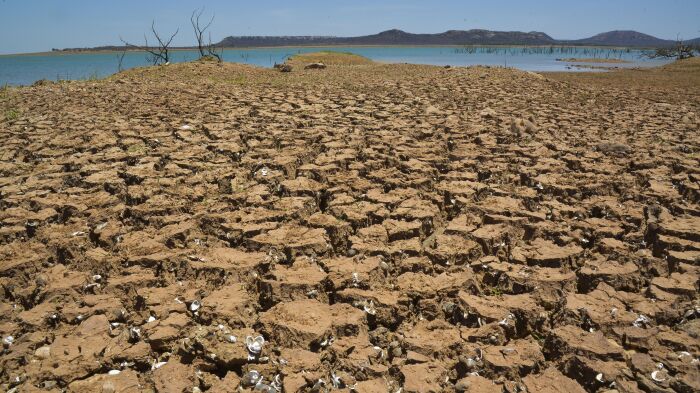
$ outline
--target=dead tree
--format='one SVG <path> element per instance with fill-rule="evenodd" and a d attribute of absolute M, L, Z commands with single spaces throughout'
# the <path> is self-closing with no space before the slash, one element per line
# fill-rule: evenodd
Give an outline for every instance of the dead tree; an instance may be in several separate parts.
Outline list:
<path fill-rule="evenodd" d="M 162 39 L 155 27 L 155 23 L 153 20 L 151 28 L 152 33 L 156 39 L 158 46 L 151 47 L 149 44 L 147 35 L 145 33 L 144 36 L 145 46 L 138 46 L 130 43 L 120 38 L 126 47 L 147 52 L 147 61 L 153 65 L 168 64 L 170 61 L 170 47 L 174 37 L 179 33 L 179 28 L 166 40 Z"/>
<path fill-rule="evenodd" d="M 677 39 L 673 46 L 670 47 L 658 48 L 653 52 L 647 55 L 650 58 L 667 58 L 671 59 L 682 60 L 694 57 L 699 50 L 695 47 L 685 44 L 682 39 L 678 38 Z"/>
<path fill-rule="evenodd" d="M 118 59 L 118 72 L 122 72 L 124 70 L 123 65 L 123 61 L 127 51 L 128 47 L 124 47 L 123 49 L 117 57 Z"/>
<path fill-rule="evenodd" d="M 214 21 L 215 15 L 212 15 L 212 17 L 206 25 L 202 25 L 200 21 L 205 9 L 204 8 L 194 10 L 191 16 L 191 22 L 197 43 L 198 49 L 200 54 L 200 58 L 210 57 L 215 58 L 221 63 L 221 56 L 211 39 L 211 34 L 209 31 L 208 36 L 209 39 L 207 44 L 205 44 L 205 34 Z"/>
<path fill-rule="evenodd" d="M 209 33 L 209 40 L 207 48 L 208 55 L 213 57 L 217 59 L 218 62 L 222 62 L 222 56 L 221 58 L 222 53 L 222 49 L 217 49 L 216 47 L 212 42 L 211 37 L 211 33 Z"/>

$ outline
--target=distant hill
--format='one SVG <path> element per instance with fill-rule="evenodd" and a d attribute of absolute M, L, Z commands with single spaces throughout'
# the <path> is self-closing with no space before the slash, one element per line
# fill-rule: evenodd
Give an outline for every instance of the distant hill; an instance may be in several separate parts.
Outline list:
<path fill-rule="evenodd" d="M 676 41 L 660 39 L 650 35 L 634 31 L 609 31 L 611 32 L 602 33 L 589 38 L 579 40 L 567 41 L 570 43 L 580 45 L 597 45 L 612 46 L 635 47 L 661 47 L 671 45 Z"/>
<path fill-rule="evenodd" d="M 557 40 L 542 32 L 496 31 L 475 29 L 471 30 L 450 30 L 442 33 L 430 34 L 415 34 L 396 29 L 392 29 L 377 34 L 353 37 L 319 36 L 230 36 L 217 43 L 217 47 L 260 47 L 305 46 L 358 45 L 565 45 L 600 46 L 640 47 L 647 48 L 672 46 L 676 41 L 661 39 L 635 31 L 612 31 L 599 34 L 589 38 L 574 40 Z M 120 46 L 106 46 L 95 48 L 80 48 L 62 49 L 66 51 L 101 50 L 120 50 L 125 48 Z M 685 41 L 692 45 L 700 45 L 700 38 Z M 193 47 L 179 48 L 188 49 Z"/>
<path fill-rule="evenodd" d="M 676 41 L 662 39 L 635 31 L 612 31 L 599 34 L 589 38 L 574 40 L 557 40 L 542 32 L 497 31 L 483 30 L 450 30 L 443 33 L 431 34 L 416 34 L 394 29 L 372 35 L 353 37 L 314 36 L 253 36 L 227 37 L 216 46 L 229 47 L 273 46 L 322 45 L 576 45 L 599 46 L 648 47 L 661 47 L 673 45 Z M 700 43 L 700 37 L 686 42 L 696 45 Z"/>
<path fill-rule="evenodd" d="M 352 37 L 306 36 L 252 36 L 228 37 L 217 44 L 217 46 L 228 47 L 265 46 L 310 45 L 504 45 L 508 44 L 515 45 L 544 45 L 557 43 L 554 39 L 544 33 L 538 32 L 507 32 L 483 30 L 452 30 L 436 34 L 417 34 L 405 32 L 401 30 L 393 29 L 372 35 Z"/>

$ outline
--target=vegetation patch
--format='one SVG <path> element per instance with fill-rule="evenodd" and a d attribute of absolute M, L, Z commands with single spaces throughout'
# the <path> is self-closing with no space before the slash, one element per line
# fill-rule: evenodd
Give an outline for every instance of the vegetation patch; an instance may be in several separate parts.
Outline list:
<path fill-rule="evenodd" d="M 10 109 L 5 110 L 4 115 L 5 119 L 8 121 L 13 121 L 17 119 L 18 119 L 21 114 L 17 109 L 12 108 Z"/>

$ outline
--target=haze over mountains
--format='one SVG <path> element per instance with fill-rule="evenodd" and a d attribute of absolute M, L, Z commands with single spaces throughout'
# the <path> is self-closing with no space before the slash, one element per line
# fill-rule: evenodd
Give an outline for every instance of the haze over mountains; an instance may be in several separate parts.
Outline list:
<path fill-rule="evenodd" d="M 394 29 L 372 35 L 353 37 L 314 36 L 235 36 L 227 37 L 216 45 L 221 47 L 288 46 L 321 45 L 561 45 L 591 45 L 637 47 L 660 47 L 672 45 L 676 41 L 661 39 L 646 34 L 634 31 L 613 31 L 599 34 L 589 38 L 574 40 L 558 40 L 542 32 L 496 31 L 484 30 L 450 30 L 443 33 L 431 34 L 416 34 Z M 700 44 L 700 38 L 687 41 L 692 44 Z"/>

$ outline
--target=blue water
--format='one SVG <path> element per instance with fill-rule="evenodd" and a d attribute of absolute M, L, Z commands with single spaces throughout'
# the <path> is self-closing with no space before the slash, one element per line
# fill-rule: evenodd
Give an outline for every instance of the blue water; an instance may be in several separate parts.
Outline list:
<path fill-rule="evenodd" d="M 288 48 L 228 49 L 223 52 L 224 61 L 245 63 L 265 67 L 271 67 L 276 63 L 282 63 L 290 55 L 327 50 L 355 53 L 379 62 L 461 66 L 478 65 L 505 66 L 531 71 L 574 71 L 578 69 L 569 67 L 569 63 L 556 61 L 557 58 L 611 58 L 627 60 L 633 62 L 624 64 L 607 64 L 608 66 L 629 67 L 643 67 L 663 64 L 664 60 L 651 60 L 643 58 L 643 52 L 638 50 L 574 47 L 396 47 L 364 47 Z M 0 85 L 27 85 L 41 79 L 55 80 L 64 79 L 72 80 L 79 79 L 102 78 L 117 72 L 119 53 L 103 53 L 53 54 L 0 56 Z M 130 68 L 147 65 L 146 57 L 143 52 L 129 52 L 124 57 L 123 68 Z M 192 61 L 198 58 L 198 51 L 171 51 L 172 62 Z"/>

